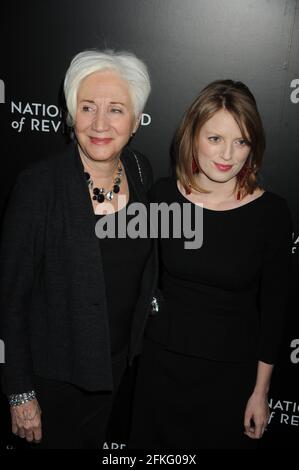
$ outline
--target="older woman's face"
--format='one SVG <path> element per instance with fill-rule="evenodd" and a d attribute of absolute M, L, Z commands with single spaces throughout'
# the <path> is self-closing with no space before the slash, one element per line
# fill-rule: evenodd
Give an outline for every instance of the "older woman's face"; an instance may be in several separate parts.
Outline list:
<path fill-rule="evenodd" d="M 78 93 L 77 100 L 77 108 L 75 120 L 75 129 L 78 141 L 84 152 L 91 158 L 96 161 L 105 161 L 112 160 L 119 156 L 122 149 L 127 143 L 131 135 L 136 129 L 138 125 L 134 114 L 133 105 L 128 86 L 128 84 L 115 73 L 110 71 L 94 72 L 85 78 L 81 83 Z"/>
<path fill-rule="evenodd" d="M 206 179 L 216 182 L 224 183 L 235 178 L 243 166 L 250 152 L 250 145 L 248 141 L 243 138 L 239 127 L 233 116 L 226 109 L 221 109 L 212 116 L 201 128 L 197 142 L 197 157 L 201 170 L 200 174 L 202 179 Z"/>

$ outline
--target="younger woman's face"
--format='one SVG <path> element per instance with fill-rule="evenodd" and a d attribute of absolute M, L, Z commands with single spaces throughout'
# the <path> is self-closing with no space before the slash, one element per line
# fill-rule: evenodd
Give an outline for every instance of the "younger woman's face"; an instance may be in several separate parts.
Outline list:
<path fill-rule="evenodd" d="M 207 179 L 214 182 L 224 183 L 236 178 L 237 175 L 243 166 L 250 152 L 250 145 L 249 141 L 243 138 L 240 128 L 232 115 L 225 109 L 221 109 L 201 127 L 197 141 L 197 160 L 201 169 L 200 177 L 203 181 Z"/>

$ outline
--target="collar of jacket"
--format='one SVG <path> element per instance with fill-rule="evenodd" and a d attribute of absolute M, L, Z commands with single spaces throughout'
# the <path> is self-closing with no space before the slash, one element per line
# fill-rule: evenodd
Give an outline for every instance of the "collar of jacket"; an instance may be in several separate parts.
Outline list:
<path fill-rule="evenodd" d="M 69 222 L 68 226 L 72 228 L 74 233 L 78 239 L 93 240 L 94 244 L 96 240 L 94 236 L 95 224 L 94 211 L 88 188 L 84 174 L 84 167 L 76 144 L 75 143 L 68 147 L 64 155 L 59 158 L 60 163 L 57 169 L 57 177 L 61 188 L 61 192 L 64 196 L 68 208 L 68 212 L 65 216 Z M 149 203 L 146 192 L 146 187 L 142 184 L 137 163 L 133 152 L 129 147 L 125 147 L 120 157 L 125 169 L 127 177 L 135 190 L 138 201 L 144 204 L 147 214 L 148 223 L 151 223 L 150 218 Z"/>
<path fill-rule="evenodd" d="M 129 146 L 125 146 L 120 156 L 120 159 L 125 169 L 126 174 L 128 179 L 133 187 L 137 195 L 140 202 L 147 203 L 147 199 L 145 193 L 145 189 L 141 181 L 137 164 L 135 154 Z M 84 175 L 84 168 L 79 152 L 78 147 L 76 144 L 74 149 L 76 166 L 78 170 L 81 175 L 85 185 L 87 188 L 86 181 Z"/>

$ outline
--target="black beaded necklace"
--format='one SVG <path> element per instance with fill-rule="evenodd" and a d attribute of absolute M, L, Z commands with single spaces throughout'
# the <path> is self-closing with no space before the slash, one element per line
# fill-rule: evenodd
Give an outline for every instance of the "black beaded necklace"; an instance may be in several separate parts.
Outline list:
<path fill-rule="evenodd" d="M 116 195 L 120 190 L 121 179 L 122 173 L 122 168 L 121 163 L 117 165 L 116 175 L 113 179 L 113 185 L 112 189 L 106 192 L 104 188 L 103 187 L 99 188 L 94 186 L 93 180 L 88 172 L 84 172 L 85 177 L 88 185 L 93 194 L 93 195 L 92 199 L 98 201 L 96 202 L 102 203 L 106 200 L 111 201 L 113 198 L 115 193 Z"/>

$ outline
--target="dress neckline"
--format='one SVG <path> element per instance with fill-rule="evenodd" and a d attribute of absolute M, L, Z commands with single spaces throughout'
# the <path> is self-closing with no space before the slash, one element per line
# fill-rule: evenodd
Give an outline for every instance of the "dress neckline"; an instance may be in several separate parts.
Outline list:
<path fill-rule="evenodd" d="M 268 193 L 265 189 L 262 194 L 256 198 L 251 201 L 247 202 L 247 203 L 237 207 L 229 209 L 220 210 L 210 209 L 203 206 L 204 211 L 215 213 L 223 213 L 234 212 L 242 209 L 247 207 L 248 206 L 252 207 L 251 206 L 263 199 L 267 192 Z M 194 205 L 195 206 L 202 207 L 186 198 L 181 192 L 178 186 L 177 181 L 178 180 L 174 180 L 175 186 L 178 193 L 184 200 Z"/>

